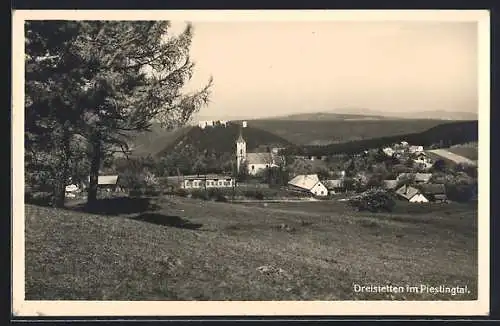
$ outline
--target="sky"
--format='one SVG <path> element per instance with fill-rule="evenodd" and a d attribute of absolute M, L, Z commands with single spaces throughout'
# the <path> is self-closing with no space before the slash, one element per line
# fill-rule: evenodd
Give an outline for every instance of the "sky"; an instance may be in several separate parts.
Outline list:
<path fill-rule="evenodd" d="M 333 111 L 346 108 L 361 108 L 385 112 L 410 111 L 446 111 L 477 112 L 478 91 L 477 24 L 473 22 L 435 22 L 430 21 L 382 22 L 299 21 L 295 22 L 279 21 L 272 22 L 232 21 L 226 22 L 193 22 L 194 30 L 191 51 L 192 59 L 196 64 L 193 78 L 188 86 L 189 90 L 199 88 L 213 75 L 214 82 L 210 104 L 198 113 L 194 120 L 249 118 L 284 115 L 297 113 Z M 173 32 L 182 30 L 184 22 L 173 22 Z"/>

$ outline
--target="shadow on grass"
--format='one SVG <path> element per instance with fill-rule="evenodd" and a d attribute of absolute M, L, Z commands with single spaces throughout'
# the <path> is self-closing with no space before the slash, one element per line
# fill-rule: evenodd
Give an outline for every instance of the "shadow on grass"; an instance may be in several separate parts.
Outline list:
<path fill-rule="evenodd" d="M 114 215 L 129 214 L 142 213 L 146 211 L 153 211 L 158 210 L 160 206 L 151 202 L 151 198 L 143 197 L 117 197 L 113 198 L 100 199 L 94 204 L 90 205 L 85 203 L 74 206 L 72 209 L 89 213 L 107 215 Z"/>
<path fill-rule="evenodd" d="M 146 222 L 164 226 L 168 226 L 185 229 L 195 230 L 201 228 L 204 224 L 194 223 L 190 222 L 190 221 L 177 216 L 172 216 L 155 213 L 144 213 L 137 216 L 132 218 L 132 219 Z"/>

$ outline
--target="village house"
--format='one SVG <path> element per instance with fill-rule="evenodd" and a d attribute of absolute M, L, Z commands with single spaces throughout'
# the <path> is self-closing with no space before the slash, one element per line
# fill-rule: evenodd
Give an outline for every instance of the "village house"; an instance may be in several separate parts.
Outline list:
<path fill-rule="evenodd" d="M 323 180 L 322 182 L 327 189 L 329 193 L 330 194 L 334 194 L 338 193 L 345 192 L 345 185 L 344 180 L 340 179 L 326 179 L 328 180 Z"/>
<path fill-rule="evenodd" d="M 419 184 L 428 183 L 432 177 L 432 173 L 400 173 L 397 178 L 397 182 L 398 181 L 412 180 L 415 183 Z"/>
<path fill-rule="evenodd" d="M 119 192 L 123 191 L 123 187 L 119 184 L 119 176 L 117 175 L 101 175 L 99 176 L 98 177 L 98 181 L 97 186 L 99 190 L 104 190 L 108 192 Z M 87 188 L 90 181 L 90 177 L 88 177 L 86 186 Z"/>
<path fill-rule="evenodd" d="M 444 184 L 424 184 L 420 186 L 420 190 L 430 201 L 437 202 L 446 202 L 447 200 L 446 192 L 446 188 Z"/>
<path fill-rule="evenodd" d="M 403 159 L 404 152 L 405 151 L 400 149 L 397 149 L 393 150 L 393 152 L 392 157 L 398 160 L 399 160 Z"/>
<path fill-rule="evenodd" d="M 71 184 L 65 187 L 65 194 L 66 198 L 75 198 L 77 193 L 79 193 L 81 190 L 78 186 L 74 184 Z"/>
<path fill-rule="evenodd" d="M 433 166 L 433 164 L 426 161 L 424 161 L 414 160 L 415 167 L 421 170 L 426 171 L 430 170 Z"/>
<path fill-rule="evenodd" d="M 395 152 L 392 148 L 388 147 L 382 149 L 383 152 L 386 156 L 391 157 L 395 154 Z"/>
<path fill-rule="evenodd" d="M 322 197 L 328 196 L 328 190 L 325 186 L 319 179 L 318 174 L 312 174 L 308 175 L 298 175 L 288 182 L 289 189 L 292 190 L 304 192 L 309 192 L 315 196 Z"/>
<path fill-rule="evenodd" d="M 278 155 L 280 152 L 281 151 L 285 149 L 284 147 L 275 147 L 271 148 L 271 153 L 276 154 L 274 155 Z"/>
<path fill-rule="evenodd" d="M 415 183 L 419 184 L 420 183 L 428 183 L 432 177 L 432 173 L 415 173 L 415 177 L 414 179 Z"/>
<path fill-rule="evenodd" d="M 408 149 L 409 153 L 422 153 L 424 149 L 423 150 L 423 146 L 421 146 L 411 145 Z"/>
<path fill-rule="evenodd" d="M 420 190 L 414 187 L 407 185 L 403 185 L 398 189 L 396 190 L 396 194 L 403 199 L 407 200 L 408 202 L 415 203 L 427 203 L 428 199 L 420 192 Z"/>
<path fill-rule="evenodd" d="M 383 184 L 382 187 L 387 190 L 395 190 L 398 185 L 398 180 L 394 179 L 395 180 L 390 179 L 388 180 L 383 180 Z"/>

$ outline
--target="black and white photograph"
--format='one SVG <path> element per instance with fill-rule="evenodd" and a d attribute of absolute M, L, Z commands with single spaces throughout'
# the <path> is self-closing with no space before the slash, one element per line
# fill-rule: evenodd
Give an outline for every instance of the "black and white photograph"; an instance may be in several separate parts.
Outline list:
<path fill-rule="evenodd" d="M 316 314 L 486 314 L 489 307 L 489 17 L 487 11 L 362 11 L 219 11 L 135 12 L 71 11 L 14 11 L 13 84 L 13 174 L 14 208 L 13 227 L 14 309 L 18 315 L 117 314 L 125 315 Z"/>

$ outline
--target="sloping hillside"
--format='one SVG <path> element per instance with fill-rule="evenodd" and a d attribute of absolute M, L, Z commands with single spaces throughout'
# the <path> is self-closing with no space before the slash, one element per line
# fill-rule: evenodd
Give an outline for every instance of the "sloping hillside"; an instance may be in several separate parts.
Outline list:
<path fill-rule="evenodd" d="M 174 151 L 178 151 L 184 148 L 189 147 L 193 148 L 200 152 L 207 151 L 214 151 L 218 153 L 227 153 L 235 151 L 235 142 L 239 134 L 240 128 L 238 124 L 228 124 L 227 127 L 219 126 L 202 129 L 197 127 L 192 127 L 174 142 L 166 145 L 158 154 L 160 156 L 164 153 Z M 288 146 L 292 145 L 290 142 L 268 131 L 249 126 L 243 129 L 243 136 L 247 144 L 247 150 L 253 150 L 260 146 L 266 145 L 269 146 Z"/>
<path fill-rule="evenodd" d="M 263 119 L 249 121 L 249 125 L 258 128 L 271 132 L 297 145 L 324 145 L 391 136 L 422 132 L 443 123 L 441 120 L 407 120 L 403 119 L 391 120 L 312 120 L 308 121 L 292 120 Z"/>
<path fill-rule="evenodd" d="M 449 204 L 438 206 L 403 206 L 391 214 L 379 214 L 355 212 L 341 202 L 331 201 L 304 203 L 271 203 L 265 207 L 260 204 L 241 205 L 172 198 L 157 201 L 158 209 L 119 215 L 99 215 L 26 205 L 25 267 L 26 300 L 247 300 L 434 300 L 475 300 L 477 296 L 477 208 L 471 205 Z M 353 291 L 353 284 L 386 284 L 468 286 L 470 293 L 463 295 L 416 293 L 360 293 Z M 283 230 L 282 225 L 293 227 L 291 231 Z"/>
<path fill-rule="evenodd" d="M 477 161 L 478 159 L 478 143 L 476 142 L 473 142 L 469 143 L 453 146 L 447 149 L 450 152 L 464 157 L 468 159 Z"/>
<path fill-rule="evenodd" d="M 314 155 L 325 155 L 339 153 L 355 153 L 370 148 L 378 148 L 402 141 L 406 141 L 412 144 L 417 144 L 425 146 L 430 146 L 436 144 L 443 146 L 448 146 L 477 141 L 478 139 L 478 121 L 466 121 L 464 122 L 459 122 L 443 123 L 439 125 L 422 132 L 402 134 L 393 136 L 368 139 L 337 144 L 333 144 L 324 146 L 309 146 L 297 147 L 291 151 L 295 153 Z"/>
<path fill-rule="evenodd" d="M 193 128 L 192 126 L 188 126 L 172 130 L 167 130 L 163 128 L 158 124 L 154 124 L 151 128 L 151 131 L 141 133 L 135 136 L 133 140 L 133 148 L 134 146 L 133 155 L 136 156 L 145 156 L 150 155 L 154 156 L 161 152 L 165 147 L 170 145 L 176 141 L 183 136 Z"/>

